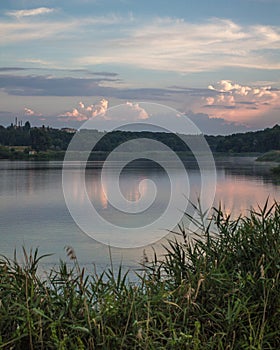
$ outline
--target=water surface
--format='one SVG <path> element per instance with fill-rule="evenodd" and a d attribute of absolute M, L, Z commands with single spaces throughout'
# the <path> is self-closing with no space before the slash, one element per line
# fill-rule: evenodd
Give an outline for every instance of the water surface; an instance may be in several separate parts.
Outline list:
<path fill-rule="evenodd" d="M 21 250 L 21 246 L 30 247 L 39 247 L 41 253 L 53 253 L 54 255 L 45 259 L 45 266 L 57 263 L 60 258 L 66 259 L 65 246 L 73 246 L 81 264 L 90 266 L 94 263 L 100 270 L 110 264 L 110 258 L 116 265 L 122 261 L 125 266 L 136 267 L 143 254 L 143 248 L 133 249 L 125 249 L 109 248 L 105 245 L 101 244 L 84 234 L 74 222 L 65 205 L 62 189 L 62 162 L 0 161 L 0 193 L 1 197 L 0 208 L 0 253 L 12 257 L 14 249 Z M 280 201 L 280 187 L 270 173 L 268 164 L 255 162 L 254 158 L 249 157 L 237 158 L 220 158 L 216 161 L 217 171 L 217 181 L 215 205 L 221 204 L 226 212 L 232 212 L 236 215 L 258 205 L 263 205 L 267 197 Z M 138 201 L 141 192 L 145 194 L 145 188 L 139 188 L 139 183 L 144 179 L 149 179 L 155 182 L 160 189 L 155 202 L 147 216 L 143 216 L 138 220 L 152 220 L 163 212 L 170 195 L 169 179 L 162 168 L 147 166 L 132 166 L 123 171 L 120 180 L 120 186 L 124 196 L 131 201 Z M 95 206 L 105 218 L 116 224 L 124 222 L 127 227 L 134 226 L 133 220 L 124 214 L 114 211 L 107 199 L 106 192 L 106 187 L 100 185 L 100 176 L 102 163 L 94 162 L 89 164 L 86 174 L 86 182 L 88 194 Z M 200 183 L 200 176 L 199 171 L 191 162 L 187 167 L 191 191 L 189 197 L 195 202 Z M 176 191 L 179 196 L 182 182 L 186 180 L 185 176 L 174 168 L 174 175 L 178 185 Z M 75 172 L 79 176 L 79 165 L 70 163 L 67 171 Z M 76 188 L 77 202 L 83 204 L 83 199 L 80 195 L 79 188 Z M 162 241 L 154 245 L 159 252 Z M 150 251 L 151 247 L 145 247 L 146 252 Z M 112 178 L 114 175 L 114 168 L 112 164 Z M 132 234 L 127 239 L 134 239 Z M 106 179 L 110 182 L 110 176 Z"/>

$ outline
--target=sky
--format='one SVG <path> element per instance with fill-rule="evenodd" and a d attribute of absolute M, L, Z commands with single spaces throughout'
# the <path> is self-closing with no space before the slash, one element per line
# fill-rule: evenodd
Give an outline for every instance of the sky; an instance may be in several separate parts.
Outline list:
<path fill-rule="evenodd" d="M 199 0 L 195 1 L 183 0 L 59 0 L 6 0 L 0 2 L 0 124 L 8 125 L 15 120 L 30 121 L 32 125 L 48 125 L 54 127 L 80 127 L 87 119 L 97 118 L 101 129 L 100 119 L 106 120 L 106 110 L 124 103 L 140 121 L 147 120 L 151 117 L 140 102 L 163 104 L 174 109 L 194 122 L 204 134 L 227 134 L 271 127 L 280 122 L 280 0 Z"/>

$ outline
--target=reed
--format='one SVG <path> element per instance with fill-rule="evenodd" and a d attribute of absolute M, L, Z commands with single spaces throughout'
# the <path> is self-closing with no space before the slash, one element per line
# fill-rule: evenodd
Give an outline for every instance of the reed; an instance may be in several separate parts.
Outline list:
<path fill-rule="evenodd" d="M 166 242 L 164 257 L 159 257 L 155 254 L 151 262 L 146 260 L 139 268 L 137 282 L 130 283 L 127 271 L 123 271 L 121 265 L 116 272 L 112 267 L 100 274 L 86 272 L 79 264 L 74 250 L 68 246 L 66 250 L 72 264 L 61 261 L 58 267 L 50 270 L 45 278 L 40 277 L 38 267 L 43 256 L 39 256 L 38 250 L 27 252 L 23 249 L 24 263 L 19 263 L 16 254 L 13 260 L 2 257 L 0 261 L 0 349 L 195 349 L 276 349 L 280 347 L 280 205 L 276 203 L 270 208 L 267 201 L 263 207 L 250 211 L 248 215 L 233 219 L 216 208 L 206 224 L 200 225 L 200 234 L 190 241 L 188 232 L 180 225 L 180 236 Z"/>

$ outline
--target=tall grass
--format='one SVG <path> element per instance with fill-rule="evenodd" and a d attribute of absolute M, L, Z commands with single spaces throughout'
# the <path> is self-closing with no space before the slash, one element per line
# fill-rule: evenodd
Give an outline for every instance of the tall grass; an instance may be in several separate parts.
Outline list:
<path fill-rule="evenodd" d="M 120 266 L 117 272 L 111 268 L 98 275 L 94 272 L 90 274 L 80 267 L 73 249 L 67 247 L 67 253 L 72 261 L 72 266 L 61 261 L 59 267 L 50 271 L 46 278 L 39 277 L 38 265 L 43 257 L 38 255 L 38 250 L 28 253 L 23 249 L 24 264 L 18 262 L 16 257 L 12 260 L 2 257 L 0 261 L 0 349 L 201 349 L 280 349 L 280 205 L 276 203 L 270 208 L 267 203 L 263 207 L 251 212 L 246 216 L 233 220 L 219 209 L 215 210 L 207 225 L 201 225 L 200 232 L 194 239 L 188 241 L 189 233 L 180 225 L 181 236 L 166 242 L 164 257 L 160 258 L 155 254 L 151 262 L 146 261 L 138 275 L 138 283 L 130 283 L 127 274 Z"/>

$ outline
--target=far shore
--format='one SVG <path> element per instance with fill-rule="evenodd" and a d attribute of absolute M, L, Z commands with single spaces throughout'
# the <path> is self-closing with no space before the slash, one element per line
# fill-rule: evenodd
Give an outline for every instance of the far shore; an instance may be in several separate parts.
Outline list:
<path fill-rule="evenodd" d="M 54 160 L 60 161 L 64 160 L 65 155 L 67 151 L 57 151 L 53 150 L 41 151 L 32 151 L 29 147 L 17 146 L 0 146 L 0 160 L 6 160 L 43 161 L 56 161 Z M 214 158 L 225 157 L 256 157 L 257 161 L 263 154 L 259 152 L 212 152 Z M 145 152 L 140 152 L 134 153 L 135 156 L 141 158 L 148 158 L 152 156 L 155 156 L 163 160 L 169 160 L 168 156 L 169 152 L 159 151 L 147 151 Z M 109 151 L 93 151 L 88 158 L 88 160 L 93 161 L 105 161 L 110 153 Z M 78 161 L 80 160 L 84 160 L 88 153 L 89 152 L 82 151 L 80 152 L 74 152 L 68 153 L 68 157 Z M 181 160 L 195 158 L 198 154 L 194 156 L 192 152 L 188 151 L 178 151 L 180 152 L 175 152 Z M 118 152 L 120 160 L 125 159 L 129 152 Z M 199 154 L 203 156 L 203 153 Z"/>

